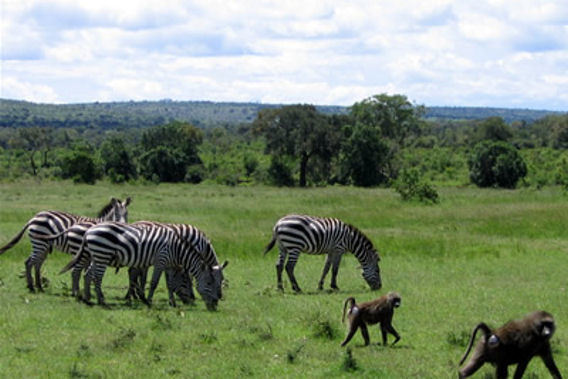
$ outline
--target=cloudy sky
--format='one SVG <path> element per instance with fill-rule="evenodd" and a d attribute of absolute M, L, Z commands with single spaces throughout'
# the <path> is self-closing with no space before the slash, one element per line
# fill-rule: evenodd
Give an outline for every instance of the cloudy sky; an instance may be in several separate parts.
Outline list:
<path fill-rule="evenodd" d="M 306 103 L 328 105 L 349 105 L 378 93 L 403 94 L 417 104 L 431 105 L 514 107 L 568 111 L 568 0 L 478 0 L 474 1 L 414 0 L 405 1 L 369 0 L 287 0 L 283 1 L 245 0 L 146 1 L 108 0 L 1 0 L 1 97 L 39 102 L 72 103 L 80 102 L 170 99 L 276 103 Z"/>

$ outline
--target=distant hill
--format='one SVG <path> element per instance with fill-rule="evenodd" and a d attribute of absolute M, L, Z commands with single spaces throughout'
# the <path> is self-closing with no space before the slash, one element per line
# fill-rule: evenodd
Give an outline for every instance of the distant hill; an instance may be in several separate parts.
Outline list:
<path fill-rule="evenodd" d="M 279 107 L 283 105 L 275 104 L 244 103 L 197 101 L 179 101 L 165 100 L 157 101 L 93 103 L 77 104 L 41 104 L 23 101 L 0 99 L 0 127 L 10 127 L 49 126 L 53 127 L 117 129 L 140 128 L 164 124 L 172 120 L 186 121 L 204 129 L 220 125 L 231 125 L 252 122 L 260 109 Z M 466 119 L 482 119 L 493 116 L 501 116 L 506 122 L 523 121 L 530 123 L 547 115 L 560 112 L 540 110 L 468 107 L 428 107 L 425 115 L 427 119 L 453 120 Z M 319 111 L 326 114 L 346 114 L 349 108 L 341 106 L 316 106 Z"/>

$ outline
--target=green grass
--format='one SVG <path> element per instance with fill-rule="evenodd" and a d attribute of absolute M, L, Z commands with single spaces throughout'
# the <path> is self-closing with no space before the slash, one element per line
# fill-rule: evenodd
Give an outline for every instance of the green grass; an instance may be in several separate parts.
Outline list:
<path fill-rule="evenodd" d="M 265 187 L 228 187 L 212 185 L 76 185 L 66 182 L 20 182 L 0 184 L 0 244 L 6 244 L 37 211 L 51 208 L 92 216 L 112 197 L 133 196 L 129 220 L 154 220 L 195 224 L 210 237 L 221 260 L 228 259 L 226 299 L 220 303 L 218 312 L 207 312 L 201 300 L 194 306 L 168 307 L 164 281 L 160 283 L 152 310 L 138 303 L 128 308 L 121 299 L 126 290 L 127 279 L 124 269 L 117 275 L 108 269 L 102 286 L 111 309 L 85 306 L 69 298 L 70 277 L 56 273 L 71 257 L 55 251 L 44 264 L 44 274 L 50 281 L 45 294 L 30 294 L 20 276 L 31 247 L 27 238 L 0 257 L 0 377 L 31 377 L 152 377 L 161 376 L 198 377 L 341 377 L 355 374 L 365 377 L 404 378 L 454 378 L 470 329 L 481 320 L 495 326 L 539 308 L 553 313 L 559 327 L 553 339 L 556 363 L 564 374 L 568 371 L 568 201 L 560 189 L 503 191 L 466 188 L 440 188 L 441 204 L 433 206 L 402 202 L 393 190 L 338 187 L 303 189 L 284 189 Z M 315 290 L 325 257 L 302 255 L 295 271 L 304 294 L 293 295 L 286 281 L 284 294 L 277 291 L 274 265 L 277 255 L 276 248 L 265 256 L 261 255 L 271 236 L 271 228 L 279 217 L 292 212 L 338 217 L 359 227 L 373 240 L 380 253 L 384 289 L 372 293 L 361 277 L 357 262 L 350 254 L 344 257 L 338 279 L 339 293 Z M 363 302 L 392 290 L 400 291 L 403 300 L 393 322 L 403 339 L 394 348 L 379 346 L 380 333 L 377 327 L 370 328 L 372 346 L 363 348 L 360 334 L 350 342 L 351 354 L 339 346 L 346 332 L 340 321 L 343 300 L 350 295 Z M 536 358 L 529 366 L 525 377 L 550 377 L 541 361 Z M 477 374 L 480 379 L 493 371 L 488 365 Z"/>

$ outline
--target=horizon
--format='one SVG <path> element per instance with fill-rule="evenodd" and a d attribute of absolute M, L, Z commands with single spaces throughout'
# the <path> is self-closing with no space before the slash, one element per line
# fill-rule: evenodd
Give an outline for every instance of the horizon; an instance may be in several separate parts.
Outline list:
<path fill-rule="evenodd" d="M 185 100 L 165 99 L 151 100 L 147 99 L 137 100 L 99 101 L 68 103 L 60 103 L 38 102 L 31 101 L 20 99 L 4 98 L 0 98 L 0 102 L 5 101 L 23 102 L 38 105 L 68 106 L 79 105 L 111 104 L 130 103 L 163 102 L 186 103 L 201 103 L 224 104 L 254 104 L 272 106 L 282 106 L 300 104 L 307 104 L 319 107 L 339 107 L 348 108 L 352 105 L 325 104 L 293 103 L 268 103 L 248 101 L 225 101 L 203 100 Z M 430 105 L 413 103 L 414 106 L 424 106 L 426 109 L 431 108 L 461 108 L 478 109 L 513 110 L 524 110 L 536 112 L 568 113 L 568 111 L 541 108 L 509 107 L 477 106 L 457 105 Z"/>
<path fill-rule="evenodd" d="M 501 2 L 486 0 L 479 2 L 440 0 L 426 3 L 416 0 L 401 3 L 333 0 L 310 2 L 295 0 L 288 2 L 238 0 L 234 2 L 150 0 L 137 1 L 31 0 L 3 1 L 0 97 L 45 104 L 78 104 L 161 100 L 227 103 L 292 104 L 303 103 L 321 106 L 348 106 L 380 93 L 405 95 L 412 103 L 432 107 L 468 107 L 568 111 L 568 2 L 556 0 Z"/>

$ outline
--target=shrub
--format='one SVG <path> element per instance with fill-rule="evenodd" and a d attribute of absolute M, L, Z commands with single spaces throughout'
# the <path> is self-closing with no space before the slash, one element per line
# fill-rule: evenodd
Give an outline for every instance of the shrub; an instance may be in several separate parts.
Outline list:
<path fill-rule="evenodd" d="M 439 197 L 435 188 L 429 184 L 422 181 L 419 172 L 416 168 L 402 170 L 397 180 L 394 185 L 395 190 L 401 195 L 402 200 L 407 201 L 414 199 L 427 203 L 438 203 Z"/>
<path fill-rule="evenodd" d="M 472 154 L 469 159 L 468 163 L 470 171 L 470 178 L 474 184 L 480 187 L 490 187 L 494 186 L 506 188 L 515 188 L 518 181 L 526 176 L 527 172 L 527 167 L 524 161 L 518 152 L 512 145 L 505 142 L 498 142 L 484 141 L 479 143 L 475 146 Z"/>

